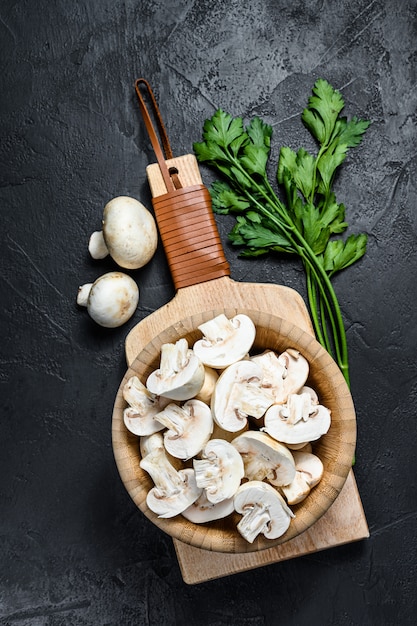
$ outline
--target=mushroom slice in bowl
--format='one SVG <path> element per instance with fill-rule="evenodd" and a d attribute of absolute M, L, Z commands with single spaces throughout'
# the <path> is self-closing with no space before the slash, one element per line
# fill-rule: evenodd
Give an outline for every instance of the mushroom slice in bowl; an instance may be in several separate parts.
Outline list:
<path fill-rule="evenodd" d="M 233 498 L 225 499 L 217 503 L 210 502 L 207 497 L 207 493 L 204 489 L 199 497 L 199 498 L 184 511 L 183 511 L 181 515 L 191 522 L 199 524 L 224 518 L 234 512 L 234 505 Z"/>
<path fill-rule="evenodd" d="M 188 342 L 185 338 L 181 338 L 176 342 L 163 344 L 161 348 L 160 363 L 160 367 L 151 373 L 148 377 L 146 383 L 147 388 L 154 394 L 166 397 L 175 400 L 182 401 L 190 399 L 196 396 L 202 388 L 205 378 L 205 371 L 204 366 L 200 360 L 188 346 Z"/>
<path fill-rule="evenodd" d="M 207 444 L 202 453 L 202 459 L 193 459 L 193 464 L 196 478 L 196 482 L 198 486 L 205 489 L 208 500 L 213 503 L 217 503 L 232 497 L 236 492 L 244 475 L 244 467 L 242 459 L 235 447 L 227 441 L 219 439 L 212 439 Z"/>
<path fill-rule="evenodd" d="M 221 373 L 214 389 L 211 400 L 211 407 L 214 421 L 222 428 L 235 433 L 245 427 L 248 415 L 257 418 L 262 417 L 273 402 L 273 398 L 269 391 L 261 386 L 262 369 L 255 363 L 250 360 L 242 360 L 232 364 Z"/>
<path fill-rule="evenodd" d="M 299 392 L 306 382 L 309 372 L 309 365 L 307 359 L 300 354 L 300 352 L 291 348 L 287 348 L 287 350 L 278 356 L 273 350 L 267 350 L 260 354 L 251 357 L 251 360 L 258 364 L 262 369 L 263 375 L 263 386 L 269 388 L 274 397 L 274 403 L 279 404 L 286 402 L 290 394 Z"/>
<path fill-rule="evenodd" d="M 236 448 L 242 457 L 245 470 L 245 477 L 249 480 L 257 480 L 261 481 L 266 480 L 276 486 L 281 486 L 290 484 L 295 479 L 296 469 L 293 456 L 289 450 L 282 444 L 275 440 L 266 433 L 262 432 L 250 430 L 241 434 L 232 441 L 232 445 Z"/>
<path fill-rule="evenodd" d="M 160 413 L 155 416 L 155 420 L 160 423 L 168 429 L 164 434 L 164 444 L 167 451 L 173 456 L 180 459 L 186 460 L 198 454 L 208 441 L 213 430 L 213 421 L 210 408 L 203 402 L 198 400 L 192 399 L 179 406 L 173 403 L 168 404 Z"/>
<path fill-rule="evenodd" d="M 263 534 L 266 538 L 273 539 L 278 538 L 286 532 L 294 515 L 279 492 L 267 483 L 260 481 L 250 481 L 240 486 L 234 497 L 234 502 L 235 510 L 243 516 L 237 526 L 238 531 L 249 543 L 253 543 L 259 534 Z"/>
<path fill-rule="evenodd" d="M 289 505 L 297 504 L 307 497 L 313 487 L 319 483 L 323 475 L 324 469 L 323 464 L 319 457 L 312 453 L 300 451 L 294 451 L 293 454 L 295 464 L 296 474 L 291 484 L 282 487 L 282 492 L 286 499 Z"/>
<path fill-rule="evenodd" d="M 149 509 L 155 513 L 161 518 L 171 518 L 181 513 L 193 503 L 200 495 L 203 490 L 196 485 L 194 470 L 190 468 L 176 470 L 169 460 L 163 447 L 156 446 L 140 460 L 140 467 L 146 471 L 151 477 L 154 483 L 154 487 L 147 492 L 146 502 Z"/>
<path fill-rule="evenodd" d="M 265 415 L 265 425 L 263 429 L 266 432 L 279 442 L 290 444 L 296 444 L 314 441 L 318 439 L 329 430 L 331 422 L 331 415 L 330 410 L 321 405 L 313 404 L 309 393 L 303 393 L 299 394 L 291 394 L 288 398 L 286 405 L 273 405 L 267 411 Z"/>
<path fill-rule="evenodd" d="M 251 318 L 243 314 L 238 314 L 231 319 L 227 318 L 225 314 L 220 314 L 213 319 L 206 322 L 197 327 L 204 334 L 203 338 L 195 342 L 193 349 L 195 353 L 201 360 L 204 364 L 214 368 L 222 369 L 241 359 L 248 353 L 252 346 L 256 335 L 256 328 Z"/>
<path fill-rule="evenodd" d="M 146 436 L 164 429 L 164 425 L 160 422 L 155 420 L 155 416 L 171 401 L 151 393 L 137 376 L 131 376 L 123 388 L 123 397 L 129 405 L 123 412 L 124 422 L 129 431 L 139 436 Z"/>

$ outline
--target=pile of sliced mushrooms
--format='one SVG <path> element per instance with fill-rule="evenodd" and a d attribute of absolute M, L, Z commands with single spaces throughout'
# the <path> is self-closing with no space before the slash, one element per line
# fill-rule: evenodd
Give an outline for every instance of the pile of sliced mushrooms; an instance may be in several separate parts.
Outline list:
<path fill-rule="evenodd" d="M 124 423 L 129 430 L 140 438 L 140 467 L 149 474 L 154 484 L 147 494 L 147 507 L 161 518 L 170 518 L 179 515 L 196 524 L 223 518 L 236 511 L 241 517 L 236 529 L 250 544 L 261 534 L 270 539 L 278 538 L 287 531 L 294 514 L 290 506 L 301 502 L 320 481 L 323 474 L 323 463 L 312 451 L 312 444 L 328 431 L 331 421 L 330 410 L 320 404 L 317 393 L 306 385 L 310 365 L 300 352 L 290 347 L 280 354 L 270 350 L 251 356 L 250 352 L 255 339 L 256 329 L 250 317 L 241 313 L 230 319 L 221 314 L 198 327 L 203 336 L 190 347 L 185 337 L 162 346 L 159 367 L 149 375 L 144 385 L 137 376 L 131 376 L 123 387 L 123 396 L 128 405 L 124 410 Z"/>

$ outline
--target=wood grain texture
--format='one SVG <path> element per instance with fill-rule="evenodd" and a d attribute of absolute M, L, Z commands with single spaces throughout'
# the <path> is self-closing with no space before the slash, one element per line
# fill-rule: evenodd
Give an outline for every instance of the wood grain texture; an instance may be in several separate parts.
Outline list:
<path fill-rule="evenodd" d="M 191 154 L 188 154 L 167 160 L 166 163 L 168 168 L 176 168 L 178 171 L 178 176 L 183 187 L 190 187 L 197 184 L 202 184 L 202 179 L 195 156 Z M 152 197 L 160 196 L 168 192 L 158 164 L 159 163 L 153 163 L 146 168 L 146 170 Z"/>
<path fill-rule="evenodd" d="M 369 531 L 353 472 L 351 471 L 343 489 L 327 513 L 310 528 L 297 538 L 261 552 L 242 554 L 221 554 L 200 549 L 174 540 L 174 544 L 179 564 L 184 581 L 188 584 L 195 584 L 268 565 L 333 547 L 360 540 L 369 537 Z"/>
<path fill-rule="evenodd" d="M 191 286 L 179 290 L 172 300 L 163 307 L 148 316 L 131 330 L 126 339 L 126 354 L 128 363 L 132 363 L 141 349 L 148 341 L 148 337 L 153 337 L 159 334 L 164 327 L 172 321 L 184 318 L 186 316 L 217 308 L 248 308 L 271 312 L 277 316 L 285 319 L 294 320 L 294 324 L 313 334 L 312 326 L 302 297 L 294 290 L 285 286 L 259 283 L 240 283 L 228 277 L 223 277 L 206 283 Z M 146 325 L 141 325 L 146 320 Z"/>

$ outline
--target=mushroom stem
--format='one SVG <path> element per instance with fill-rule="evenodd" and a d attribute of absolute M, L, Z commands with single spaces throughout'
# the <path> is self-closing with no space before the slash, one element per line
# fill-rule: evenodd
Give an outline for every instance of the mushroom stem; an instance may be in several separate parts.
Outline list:
<path fill-rule="evenodd" d="M 155 416 L 155 419 L 166 427 L 174 432 L 177 436 L 181 437 L 184 433 L 186 426 L 186 422 L 190 420 L 190 415 L 180 406 L 171 403 Z"/>
<path fill-rule="evenodd" d="M 142 436 L 140 440 L 140 450 L 142 458 L 153 452 L 157 450 L 164 451 L 163 436 L 159 431 L 150 435 Z"/>
<path fill-rule="evenodd" d="M 130 406 L 134 408 L 139 414 L 143 414 L 151 407 L 155 405 L 157 397 L 149 391 L 143 383 L 135 376 L 132 376 L 123 388 L 123 396 Z"/>
<path fill-rule="evenodd" d="M 310 393 L 302 393 L 300 394 L 290 394 L 288 398 L 287 404 L 283 406 L 280 413 L 281 417 L 285 419 L 290 424 L 295 424 L 302 420 L 307 421 L 309 417 L 317 411 L 317 406 L 313 405 Z"/>
<path fill-rule="evenodd" d="M 204 340 L 207 340 L 211 343 L 215 343 L 220 340 L 225 340 L 236 332 L 236 328 L 240 325 L 237 323 L 235 324 L 222 313 L 215 318 L 200 325 L 199 328 L 204 336 Z"/>
<path fill-rule="evenodd" d="M 194 460 L 193 464 L 196 477 L 196 482 L 199 487 L 207 489 L 213 486 L 213 482 L 216 481 L 222 472 L 222 469 L 218 466 L 216 457 L 198 460 Z"/>
<path fill-rule="evenodd" d="M 268 509 L 264 504 L 256 503 L 254 505 L 245 507 L 243 515 L 237 526 L 239 531 L 249 543 L 252 543 L 258 535 L 262 533 L 266 530 L 271 519 Z"/>
<path fill-rule="evenodd" d="M 180 493 L 184 488 L 184 481 L 181 475 L 172 465 L 167 458 L 163 449 L 157 448 L 145 456 L 140 462 L 140 467 L 149 473 L 155 485 L 156 490 L 161 497 L 168 497 Z"/>
<path fill-rule="evenodd" d="M 169 343 L 165 344 L 161 347 L 160 367 L 161 377 L 163 378 L 167 378 L 178 373 L 184 368 L 187 363 L 189 358 L 188 351 L 188 343 L 186 339 L 180 339 L 174 344 Z"/>
<path fill-rule="evenodd" d="M 88 305 L 88 300 L 91 289 L 93 285 L 93 283 L 88 283 L 79 287 L 77 297 L 77 305 L 87 307 Z"/>
<path fill-rule="evenodd" d="M 97 260 L 106 258 L 110 254 L 106 244 L 104 237 L 103 231 L 94 231 L 90 237 L 88 247 L 91 257 Z"/>

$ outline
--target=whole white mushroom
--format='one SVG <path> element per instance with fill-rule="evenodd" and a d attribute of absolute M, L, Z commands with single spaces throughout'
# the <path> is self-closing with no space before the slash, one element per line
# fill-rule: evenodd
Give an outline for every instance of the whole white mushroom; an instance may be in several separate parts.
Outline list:
<path fill-rule="evenodd" d="M 126 196 L 119 196 L 109 201 L 104 208 L 101 231 L 95 231 L 91 236 L 89 242 L 89 252 L 94 259 L 103 259 L 109 254 L 120 267 L 128 269 L 139 269 L 149 262 L 156 250 L 158 241 L 157 229 L 155 219 L 148 209 L 136 199 Z"/>
<path fill-rule="evenodd" d="M 120 326 L 130 319 L 137 307 L 139 299 L 139 290 L 135 281 L 129 276 L 121 272 L 110 272 L 101 276 L 93 283 L 88 283 L 79 287 L 77 298 L 78 305 L 87 307 L 88 313 L 95 322 L 101 326 L 111 328 Z"/>

